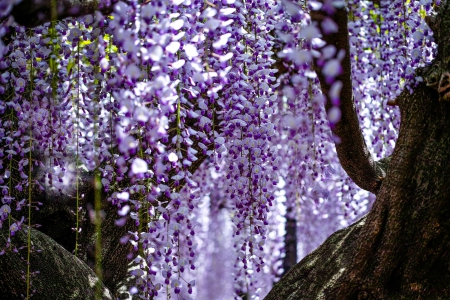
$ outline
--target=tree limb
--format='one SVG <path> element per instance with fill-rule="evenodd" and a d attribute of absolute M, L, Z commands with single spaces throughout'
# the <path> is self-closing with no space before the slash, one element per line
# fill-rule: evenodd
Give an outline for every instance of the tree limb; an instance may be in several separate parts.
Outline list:
<path fill-rule="evenodd" d="M 336 47 L 336 54 L 341 49 L 345 49 L 345 57 L 341 60 L 342 73 L 336 77 L 336 81 L 341 81 L 343 85 L 340 94 L 340 101 L 341 119 L 332 129 L 333 134 L 339 139 L 335 143 L 338 156 L 342 166 L 352 180 L 361 188 L 376 194 L 385 175 L 381 167 L 372 157 L 368 149 L 361 131 L 353 100 L 349 43 L 347 21 L 348 23 L 347 11 L 345 7 L 336 10 L 334 14 L 330 16 L 338 26 L 338 32 L 329 34 L 323 33 L 323 39 L 327 45 L 332 45 Z M 320 81 L 322 91 L 327 100 L 325 106 L 327 113 L 333 106 L 330 95 L 331 84 L 327 81 L 322 69 L 320 58 L 315 60 L 314 67 Z M 324 10 L 310 12 L 313 20 L 319 24 L 328 16 Z"/>
<path fill-rule="evenodd" d="M 11 14 L 15 19 L 16 22 L 21 25 L 27 27 L 36 27 L 52 20 L 51 15 L 51 8 L 52 0 L 24 0 L 12 8 Z M 57 6 L 56 11 L 57 13 L 56 20 L 61 20 L 68 17 L 79 17 L 95 13 L 96 9 L 100 11 L 104 14 L 108 14 L 112 12 L 112 6 L 107 6 L 99 7 L 99 0 L 56 0 Z"/>

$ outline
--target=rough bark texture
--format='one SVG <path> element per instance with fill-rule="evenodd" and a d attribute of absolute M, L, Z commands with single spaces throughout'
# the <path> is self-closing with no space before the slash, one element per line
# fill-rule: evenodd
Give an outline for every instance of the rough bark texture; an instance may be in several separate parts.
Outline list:
<path fill-rule="evenodd" d="M 356 240 L 365 221 L 365 217 L 345 229 L 336 232 L 332 235 L 317 249 L 307 256 L 299 263 L 292 268 L 279 282 L 275 284 L 271 291 L 264 300 L 286 300 L 309 299 L 319 299 L 323 298 L 325 289 L 330 286 L 336 281 L 336 277 L 340 274 L 351 261 L 351 253 L 356 245 Z"/>
<path fill-rule="evenodd" d="M 417 75 L 424 76 L 425 82 L 416 87 L 413 93 L 404 92 L 394 101 L 400 107 L 402 119 L 399 137 L 386 176 L 382 182 L 375 204 L 366 218 L 347 228 L 334 234 L 317 250 L 308 256 L 289 272 L 272 290 L 265 299 L 450 299 L 450 293 L 450 194 L 450 123 L 449 80 L 450 43 L 447 32 L 450 27 L 450 1 L 442 1 L 438 16 L 427 20 L 434 32 L 438 46 L 438 55 L 432 65 L 417 71 Z M 338 14 L 338 18 L 346 17 Z"/>
<path fill-rule="evenodd" d="M 76 242 L 74 228 L 76 224 L 75 212 L 77 208 L 77 204 L 72 195 L 67 195 L 40 189 L 34 186 L 32 193 L 32 200 L 43 203 L 39 211 L 31 209 L 31 218 L 32 224 L 38 224 L 38 230 L 33 230 L 33 235 L 40 240 L 41 259 L 44 264 L 48 260 L 57 260 L 60 255 L 59 251 L 54 252 L 52 247 L 55 243 L 63 247 L 67 252 L 66 256 L 73 256 Z M 102 208 L 104 217 L 102 224 L 102 272 L 102 281 L 108 288 L 112 295 L 114 294 L 118 283 L 126 277 L 129 261 L 126 256 L 132 251 L 129 244 L 124 245 L 119 242 L 120 238 L 124 236 L 130 231 L 135 231 L 136 227 L 132 221 L 128 222 L 122 227 L 117 227 L 114 223 L 117 218 L 117 208 L 108 203 L 106 195 L 102 195 Z M 94 191 L 91 173 L 85 173 L 80 176 L 84 179 L 79 182 L 79 193 L 85 195 L 78 203 L 80 208 L 79 226 L 82 230 L 79 235 L 77 259 L 75 263 L 82 264 L 79 268 L 94 270 L 95 266 L 95 225 L 90 221 L 88 208 L 94 206 Z M 3 285 L 1 291 L 26 291 L 21 281 L 9 281 L 7 285 Z M 88 281 L 79 281 L 79 276 L 84 276 L 84 273 L 70 273 L 71 280 L 77 281 L 80 289 L 86 290 L 90 287 L 84 285 Z M 22 230 L 15 244 L 18 247 L 27 246 Z M 52 278 L 52 282 L 56 285 L 65 286 L 64 281 L 68 279 L 61 277 Z M 13 212 L 13 216 L 18 219 L 26 212 L 22 210 Z M 19 268 L 24 266 L 17 266 L 7 265 L 13 261 L 7 260 L 4 268 Z M 42 271 L 32 260 L 31 265 L 33 270 Z M 38 289 L 35 297 L 43 297 L 42 290 Z M 28 198 L 28 194 L 21 194 L 20 198 Z M 4 246 L 6 242 L 6 237 L 0 244 Z M 63 268 L 64 264 L 60 264 L 57 268 Z M 36 277 L 42 276 L 42 272 L 35 276 Z M 43 232 L 39 236 L 36 232 Z M 25 248 L 23 256 L 27 254 Z M 23 228 L 28 227 L 23 224 Z M 23 272 L 27 268 L 22 268 Z M 69 284 L 68 288 L 73 288 Z M 33 284 L 31 289 L 35 288 Z"/>
<path fill-rule="evenodd" d="M 32 228 L 31 231 L 31 244 L 34 250 L 31 254 L 30 265 L 31 272 L 40 271 L 31 277 L 32 285 L 34 292 L 33 299 L 45 300 L 52 299 L 77 299 L 81 300 L 88 299 L 95 299 L 96 283 L 100 283 L 101 295 L 100 299 L 113 299 L 111 294 L 107 288 L 100 282 L 94 272 L 84 263 L 66 250 L 53 240 L 44 234 Z M 0 255 L 0 298 L 10 300 L 26 298 L 26 281 L 25 276 L 27 268 L 27 249 L 22 247 L 27 244 L 27 233 L 23 230 L 18 232 L 11 239 L 11 247 L 7 248 L 4 255 Z M 8 230 L 5 226 L 0 232 L 0 240 L 3 248 L 8 238 Z M 20 249 L 16 252 L 12 250 Z M 39 252 L 36 250 L 43 250 Z"/>

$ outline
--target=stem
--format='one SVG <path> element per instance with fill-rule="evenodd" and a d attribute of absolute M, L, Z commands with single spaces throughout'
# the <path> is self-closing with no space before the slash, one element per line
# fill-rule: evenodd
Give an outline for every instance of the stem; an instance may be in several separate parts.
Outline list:
<path fill-rule="evenodd" d="M 147 205 L 147 202 L 144 195 L 141 199 L 140 204 L 138 216 L 139 216 L 138 234 L 140 234 L 144 231 L 144 227 L 143 225 L 146 212 Z M 139 239 L 138 246 L 138 251 L 139 255 L 143 258 L 145 257 L 143 244 Z M 142 139 L 140 137 L 139 142 L 140 148 L 138 157 L 144 160 L 144 156 L 142 143 Z M 145 226 L 147 227 L 148 223 L 149 222 L 145 222 Z"/>
<path fill-rule="evenodd" d="M 94 136 L 93 140 L 94 144 L 94 156 L 95 161 L 94 182 L 95 222 L 95 231 L 96 235 L 95 250 L 95 271 L 99 279 L 96 285 L 96 299 L 102 299 L 102 294 L 100 281 L 102 280 L 102 238 L 101 234 L 102 224 L 102 209 L 101 192 L 102 186 L 100 172 L 98 168 L 99 164 L 99 154 L 97 154 L 97 141 L 99 136 L 98 119 L 99 114 L 100 116 L 100 111 L 97 111 L 100 105 L 99 100 L 99 88 L 96 88 L 96 94 L 93 100 L 94 104 L 94 130 Z"/>
<path fill-rule="evenodd" d="M 27 244 L 27 271 L 26 278 L 27 294 L 26 299 L 30 299 L 30 265 L 31 243 L 31 217 L 32 195 L 32 184 L 31 180 L 32 174 L 32 127 L 30 123 L 29 134 L 29 148 L 28 162 L 29 166 L 28 183 L 28 221 Z M 30 96 L 32 102 L 33 84 L 34 79 L 33 76 L 33 54 L 31 51 L 30 66 L 30 91 L 31 89 Z"/>
<path fill-rule="evenodd" d="M 102 246 L 101 233 L 101 219 L 102 221 L 101 211 L 102 207 L 101 202 L 101 182 L 99 169 L 94 172 L 95 203 L 95 230 L 96 234 L 95 251 L 95 272 L 99 279 L 96 285 L 96 299 L 102 299 L 101 294 L 101 286 L 100 282 L 102 279 L 102 255 L 101 250 Z"/>
<path fill-rule="evenodd" d="M 76 156 L 75 160 L 76 176 L 76 219 L 75 246 L 74 255 L 77 256 L 78 252 L 79 225 L 79 168 L 78 164 L 79 160 L 79 111 L 80 89 L 80 37 L 78 38 L 77 53 L 77 78 L 78 84 L 76 104 L 76 119 L 77 123 L 76 130 Z M 77 24 L 80 30 L 80 23 Z"/>
<path fill-rule="evenodd" d="M 8 179 L 9 179 L 8 184 L 9 185 L 8 192 L 8 196 L 11 197 L 12 183 L 12 176 L 10 175 Z M 12 127 L 13 121 L 12 123 L 13 118 L 13 115 L 12 110 L 9 115 L 10 119 L 10 132 L 13 132 Z M 9 160 L 9 168 L 10 174 L 12 171 L 12 167 L 13 159 Z M 10 228 L 11 224 L 11 214 L 9 214 L 8 217 L 8 228 Z M 12 231 L 8 230 L 8 240 L 10 240 L 11 236 L 11 232 Z M 12 201 L 11 200 L 10 205 L 12 204 Z M 11 248 L 11 243 L 10 246 Z"/>
<path fill-rule="evenodd" d="M 26 299 L 30 299 L 30 265 L 31 243 L 31 216 L 32 194 L 32 184 L 31 180 L 32 170 L 32 154 L 31 150 L 32 144 L 32 128 L 30 125 L 29 138 L 30 136 L 29 144 L 30 148 L 28 160 L 29 159 L 28 165 L 29 163 L 28 185 L 28 221 L 27 244 L 27 273 L 26 277 L 27 291 L 27 295 Z"/>

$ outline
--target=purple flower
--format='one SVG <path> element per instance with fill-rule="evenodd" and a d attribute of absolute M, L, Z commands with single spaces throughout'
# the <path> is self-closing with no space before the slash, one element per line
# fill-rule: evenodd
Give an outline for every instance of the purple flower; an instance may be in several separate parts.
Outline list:
<path fill-rule="evenodd" d="M 16 79 L 15 84 L 15 91 L 21 93 L 24 91 L 26 85 L 26 81 L 22 78 L 20 77 Z"/>

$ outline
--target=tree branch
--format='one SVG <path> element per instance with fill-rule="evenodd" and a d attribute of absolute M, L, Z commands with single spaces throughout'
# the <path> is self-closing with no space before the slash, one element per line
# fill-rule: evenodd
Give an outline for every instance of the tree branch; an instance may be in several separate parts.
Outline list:
<path fill-rule="evenodd" d="M 16 22 L 21 25 L 27 27 L 35 27 L 51 21 L 51 6 L 52 0 L 24 0 L 12 8 L 11 14 L 15 19 Z M 99 7 L 98 0 L 57 0 L 57 13 L 56 20 L 61 20 L 68 17 L 79 17 L 95 13 L 96 9 L 100 11 L 104 14 L 108 14 L 112 12 L 112 6 L 107 6 Z"/>
<path fill-rule="evenodd" d="M 332 45 L 336 47 L 336 54 L 341 49 L 345 49 L 345 56 L 342 60 L 341 64 L 343 72 L 335 78 L 343 84 L 340 95 L 340 101 L 341 119 L 332 129 L 333 134 L 337 137 L 339 141 L 335 142 L 337 153 L 342 166 L 352 180 L 361 188 L 376 194 L 385 175 L 379 164 L 374 161 L 368 149 L 361 131 L 353 100 L 349 41 L 347 24 L 348 20 L 346 7 L 335 10 L 337 11 L 331 17 L 338 26 L 338 32 L 329 34 L 323 33 L 323 38 L 327 45 Z M 322 91 L 327 100 L 325 106 L 327 113 L 333 106 L 330 95 L 331 84 L 327 81 L 322 69 L 320 58 L 315 60 L 314 67 L 320 81 Z M 312 19 L 319 24 L 328 16 L 324 10 L 310 12 Z"/>

